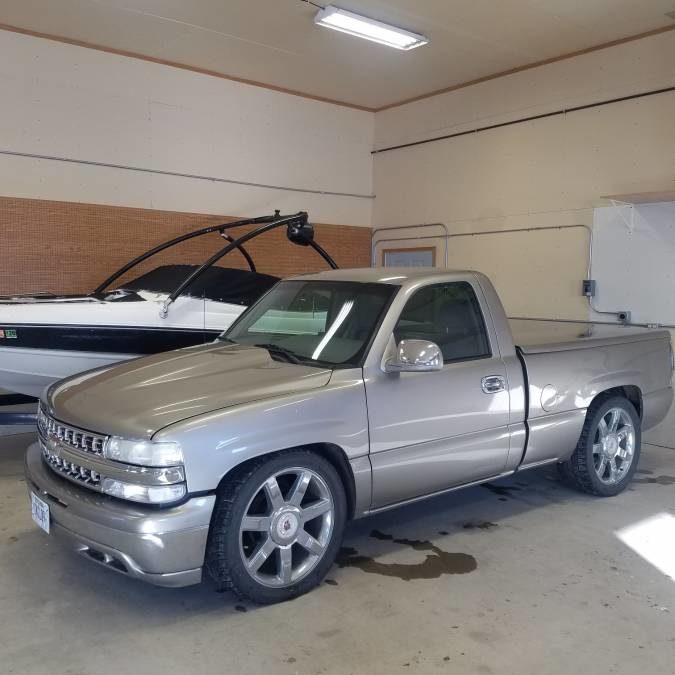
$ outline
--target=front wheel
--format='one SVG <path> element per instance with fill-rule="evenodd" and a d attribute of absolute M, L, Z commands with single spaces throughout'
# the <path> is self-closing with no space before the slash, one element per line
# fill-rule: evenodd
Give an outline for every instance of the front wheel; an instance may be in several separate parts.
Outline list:
<path fill-rule="evenodd" d="M 285 452 L 257 462 L 228 481 L 218 498 L 212 522 L 206 557 L 207 570 L 220 588 L 229 590 L 256 603 L 267 604 L 286 600 L 305 593 L 320 583 L 332 565 L 341 542 L 346 518 L 346 502 L 344 489 L 335 468 L 325 459 L 307 450 Z"/>
<path fill-rule="evenodd" d="M 601 496 L 613 496 L 623 491 L 630 481 L 637 467 L 641 446 L 641 420 L 635 408 L 627 399 L 620 397 L 612 397 L 590 407 L 577 447 L 568 461 L 561 463 L 560 467 L 564 477 L 575 486 L 589 493 Z"/>

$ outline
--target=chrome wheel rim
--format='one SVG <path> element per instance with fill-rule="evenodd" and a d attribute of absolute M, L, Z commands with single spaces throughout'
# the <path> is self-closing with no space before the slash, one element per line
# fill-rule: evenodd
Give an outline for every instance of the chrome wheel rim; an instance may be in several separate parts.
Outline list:
<path fill-rule="evenodd" d="M 334 502 L 330 491 L 324 479 L 310 468 L 294 467 L 277 472 L 260 484 L 248 504 L 239 527 L 239 550 L 247 573 L 257 582 L 268 587 L 282 588 L 293 585 L 309 574 L 323 558 L 331 539 L 334 525 Z"/>
<path fill-rule="evenodd" d="M 595 473 L 603 484 L 613 485 L 621 481 L 629 471 L 634 459 L 636 434 L 631 417 L 624 409 L 618 407 L 609 409 L 599 422 L 593 442 L 593 458 Z"/>

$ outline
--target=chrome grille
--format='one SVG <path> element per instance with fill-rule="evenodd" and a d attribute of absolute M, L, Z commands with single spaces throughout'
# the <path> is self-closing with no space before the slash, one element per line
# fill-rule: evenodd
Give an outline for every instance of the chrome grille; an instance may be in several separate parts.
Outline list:
<path fill-rule="evenodd" d="M 71 426 L 61 423 L 46 413 L 41 405 L 38 410 L 38 430 L 43 440 L 56 439 L 69 446 L 99 456 L 103 454 L 104 447 L 107 437 L 103 435 L 96 434 Z"/>
<path fill-rule="evenodd" d="M 95 489 L 99 488 L 101 481 L 101 475 L 92 469 L 68 461 L 51 452 L 45 443 L 40 438 L 40 445 L 42 452 L 44 458 L 53 470 L 67 478 L 73 481 L 91 488 Z"/>

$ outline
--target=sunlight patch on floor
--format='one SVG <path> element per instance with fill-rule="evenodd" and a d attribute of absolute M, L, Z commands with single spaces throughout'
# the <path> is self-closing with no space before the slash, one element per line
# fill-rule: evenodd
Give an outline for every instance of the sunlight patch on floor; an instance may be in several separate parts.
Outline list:
<path fill-rule="evenodd" d="M 675 516 L 667 513 L 660 513 L 616 531 L 616 536 L 625 544 L 648 562 L 666 575 L 675 580 Z"/>

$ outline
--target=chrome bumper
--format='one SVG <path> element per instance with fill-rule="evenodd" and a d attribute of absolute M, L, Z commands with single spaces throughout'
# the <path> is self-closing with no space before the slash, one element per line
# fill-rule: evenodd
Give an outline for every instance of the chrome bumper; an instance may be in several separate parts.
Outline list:
<path fill-rule="evenodd" d="M 38 443 L 34 443 L 27 450 L 25 464 L 27 488 L 48 502 L 50 508 L 51 532 L 75 551 L 113 570 L 158 586 L 178 587 L 200 583 L 210 520 L 216 497 L 212 495 L 193 498 L 178 506 L 160 509 L 120 501 L 75 485 L 58 476 L 44 463 Z"/>

